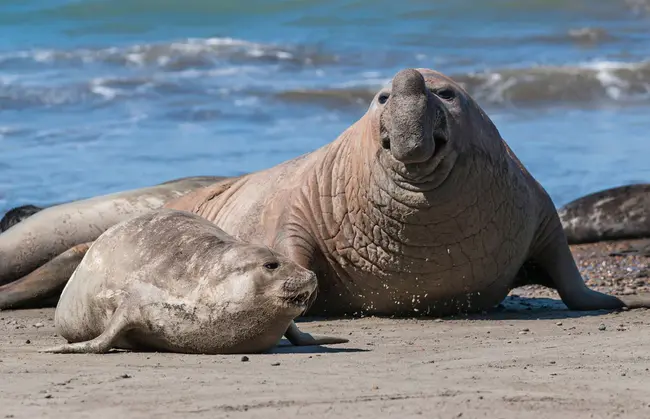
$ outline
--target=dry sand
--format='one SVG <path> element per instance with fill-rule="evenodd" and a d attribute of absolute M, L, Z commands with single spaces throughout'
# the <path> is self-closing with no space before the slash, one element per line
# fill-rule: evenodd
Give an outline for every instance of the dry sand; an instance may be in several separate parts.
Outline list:
<path fill-rule="evenodd" d="M 650 310 L 635 310 L 616 313 L 597 312 L 581 313 L 568 311 L 553 293 L 535 286 L 512 291 L 526 298 L 510 296 L 494 314 L 439 320 L 404 320 L 373 318 L 299 322 L 304 331 L 349 337 L 349 344 L 310 348 L 281 347 L 271 354 L 247 356 L 211 356 L 118 352 L 105 355 L 55 355 L 38 353 L 37 349 L 63 342 L 55 333 L 52 309 L 0 312 L 0 418 L 149 418 L 201 418 L 230 417 L 253 418 L 323 417 L 352 418 L 358 417 L 495 418 L 650 418 Z M 573 250 L 591 286 L 614 293 L 647 292 L 649 257 L 610 257 L 607 252 L 628 245 L 624 243 L 575 246 Z"/>

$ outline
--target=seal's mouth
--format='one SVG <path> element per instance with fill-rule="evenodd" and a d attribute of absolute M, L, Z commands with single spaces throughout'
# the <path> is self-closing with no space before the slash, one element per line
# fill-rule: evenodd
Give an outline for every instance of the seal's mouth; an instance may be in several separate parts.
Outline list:
<path fill-rule="evenodd" d="M 318 291 L 317 285 L 316 287 L 309 286 L 309 287 L 302 288 L 291 292 L 287 292 L 281 300 L 286 307 L 294 308 L 300 310 L 301 313 L 305 313 L 309 308 L 315 302 Z"/>
<path fill-rule="evenodd" d="M 430 157 L 425 161 L 420 163 L 404 163 L 398 162 L 391 158 L 394 162 L 391 166 L 391 171 L 397 175 L 399 183 L 408 183 L 413 185 L 430 183 L 437 175 L 436 169 L 442 162 L 448 153 L 449 143 L 446 129 L 442 128 L 437 130 L 433 135 L 432 141 L 434 142 L 434 150 Z"/>
<path fill-rule="evenodd" d="M 304 291 L 284 298 L 285 302 L 289 305 L 304 309 L 307 308 L 312 293 L 308 291 Z"/>

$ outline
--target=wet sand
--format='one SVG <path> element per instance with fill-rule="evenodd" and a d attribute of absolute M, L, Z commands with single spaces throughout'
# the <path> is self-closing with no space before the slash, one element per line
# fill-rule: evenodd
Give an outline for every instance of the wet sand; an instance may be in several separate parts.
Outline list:
<path fill-rule="evenodd" d="M 54 309 L 44 309 L 0 312 L 0 418 L 187 418 L 239 417 L 244 418 L 332 417 L 517 418 L 650 418 L 650 310 L 611 312 L 574 312 L 566 310 L 555 292 L 539 287 L 517 288 L 495 313 L 458 318 L 413 320 L 377 318 L 300 321 L 300 328 L 309 332 L 347 336 L 349 344 L 310 348 L 279 347 L 272 354 L 240 356 L 214 356 L 117 352 L 105 355 L 57 355 L 37 353 L 37 349 L 63 342 L 52 325 Z M 609 252 L 627 247 L 628 242 L 573 246 L 573 251 L 591 287 L 616 294 L 648 291 L 650 258 L 640 256 L 610 257 Z"/>

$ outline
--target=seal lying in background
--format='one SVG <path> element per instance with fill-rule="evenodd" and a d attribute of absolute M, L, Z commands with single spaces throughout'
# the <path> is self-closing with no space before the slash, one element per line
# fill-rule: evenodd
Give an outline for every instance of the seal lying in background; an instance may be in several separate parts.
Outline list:
<path fill-rule="evenodd" d="M 13 208 L 6 212 L 4 216 L 0 220 L 0 233 L 5 231 L 14 225 L 22 221 L 39 212 L 45 208 L 27 204 L 29 205 L 25 205 Z"/>
<path fill-rule="evenodd" d="M 13 307 L 18 304 L 26 304 L 57 296 L 93 241 L 108 228 L 126 219 L 161 207 L 166 202 L 204 186 L 227 178 L 201 176 L 177 179 L 154 186 L 126 191 L 58 205 L 46 208 L 34 214 L 0 234 L 0 285 L 10 283 L 0 287 L 0 309 Z"/>
<path fill-rule="evenodd" d="M 489 117 L 459 85 L 437 71 L 407 69 L 399 72 L 389 86 L 377 93 L 367 113 L 333 142 L 313 152 L 268 169 L 200 189 L 168 203 L 164 207 L 190 211 L 205 218 L 240 240 L 267 245 L 318 276 L 320 294 L 307 314 L 336 315 L 445 315 L 486 310 L 500 303 L 511 289 L 528 282 L 555 287 L 568 308 L 580 310 L 650 307 L 650 296 L 610 296 L 587 288 L 575 264 L 553 202 L 507 146 Z M 26 230 L 31 230 L 29 219 L 24 222 Z M 4 253 L 13 261 L 16 253 Z M 0 234 L 0 249 L 4 249 L 3 238 Z"/>
<path fill-rule="evenodd" d="M 559 216 L 569 243 L 574 244 L 623 239 L 632 239 L 650 237 L 650 184 L 633 184 L 604 190 L 582 197 L 567 204 L 558 210 Z"/>
<path fill-rule="evenodd" d="M 44 351 L 59 353 L 104 353 L 114 348 L 212 354 L 265 352 L 275 346 L 286 331 L 289 340 L 298 345 L 343 343 L 349 340 L 326 337 L 314 337 L 299 332 L 292 320 L 306 309 L 310 298 L 318 288 L 315 274 L 264 247 L 238 242 L 210 222 L 195 215 L 179 211 L 157 210 L 128 220 L 110 228 L 95 241 L 65 287 L 55 312 L 56 330 L 70 343 Z"/>

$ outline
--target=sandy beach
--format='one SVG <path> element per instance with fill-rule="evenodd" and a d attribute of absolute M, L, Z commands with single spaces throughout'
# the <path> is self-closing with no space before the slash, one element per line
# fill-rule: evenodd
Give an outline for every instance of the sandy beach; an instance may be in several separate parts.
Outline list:
<path fill-rule="evenodd" d="M 307 319 L 299 324 L 304 331 L 349 337 L 349 344 L 326 347 L 294 348 L 284 343 L 271 354 L 222 356 L 116 352 L 105 355 L 55 355 L 38 353 L 37 349 L 63 342 L 54 329 L 54 309 L 42 309 L 0 312 L 0 418 L 142 418 L 156 416 L 171 418 L 235 417 L 248 418 L 328 417 L 531 418 L 650 418 L 650 314 L 646 309 L 617 312 L 568 312 L 555 293 L 537 287 L 517 288 L 495 313 L 440 319 L 404 319 L 370 318 L 329 320 Z M 620 294 L 647 291 L 650 257 L 608 257 L 610 251 L 625 248 L 629 242 L 573 246 L 573 251 L 591 287 Z"/>

